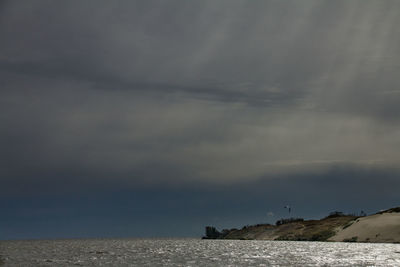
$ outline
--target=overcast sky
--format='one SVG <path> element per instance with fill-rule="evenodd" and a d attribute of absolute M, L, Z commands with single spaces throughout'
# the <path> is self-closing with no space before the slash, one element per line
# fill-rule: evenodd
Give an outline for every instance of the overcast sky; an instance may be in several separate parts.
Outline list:
<path fill-rule="evenodd" d="M 158 1 L 32 1 L 0 1 L 0 195 L 5 221 L 0 222 L 0 238 L 27 238 L 93 236 L 200 235 L 205 224 L 230 227 L 266 221 L 274 222 L 287 204 L 297 206 L 298 216 L 314 217 L 339 208 L 353 213 L 361 209 L 369 211 L 399 205 L 396 189 L 400 187 L 400 32 L 399 1 L 348 0 L 258 1 L 216 0 L 188 1 L 180 0 Z"/>

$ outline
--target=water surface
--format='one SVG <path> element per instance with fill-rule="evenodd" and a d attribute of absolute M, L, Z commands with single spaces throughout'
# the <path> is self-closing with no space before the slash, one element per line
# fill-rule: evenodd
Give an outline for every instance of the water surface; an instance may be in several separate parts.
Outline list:
<path fill-rule="evenodd" d="M 274 241 L 210 240 L 186 239 L 101 239 L 77 240 L 47 240 L 25 241 L 0 241 L 0 252 L 4 266 L 141 266 L 400 266 L 400 244 L 333 243 L 316 242 Z"/>

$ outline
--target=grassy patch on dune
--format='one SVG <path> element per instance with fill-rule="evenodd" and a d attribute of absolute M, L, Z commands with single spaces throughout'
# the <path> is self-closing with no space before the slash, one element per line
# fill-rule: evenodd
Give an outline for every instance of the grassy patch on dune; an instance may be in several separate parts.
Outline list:
<path fill-rule="evenodd" d="M 272 225 L 268 224 L 257 224 L 259 225 L 246 226 L 241 229 L 240 230 L 236 229 L 229 230 L 229 233 L 223 238 L 226 239 L 237 239 L 246 240 L 257 239 L 258 236 L 262 234 L 267 232 L 274 231 L 276 227 Z"/>
<path fill-rule="evenodd" d="M 282 240 L 305 241 L 327 241 L 331 237 L 335 235 L 336 228 L 345 226 L 357 217 L 345 215 L 347 216 L 342 216 L 327 218 L 320 220 L 313 220 L 296 223 L 294 223 L 279 227 L 277 230 L 278 237 L 274 240 Z"/>
<path fill-rule="evenodd" d="M 320 220 L 307 220 L 292 218 L 279 220 L 276 225 L 265 224 L 247 225 L 240 229 L 223 229 L 218 238 L 223 239 L 239 239 L 250 240 L 254 239 L 277 240 L 304 241 L 326 241 L 330 238 L 335 235 L 338 229 L 349 227 L 358 217 L 350 215 L 345 215 L 341 213 L 334 214 Z"/>

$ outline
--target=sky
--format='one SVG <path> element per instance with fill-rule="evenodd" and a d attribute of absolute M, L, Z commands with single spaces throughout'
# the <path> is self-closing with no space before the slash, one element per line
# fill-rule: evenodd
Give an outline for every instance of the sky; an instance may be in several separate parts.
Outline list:
<path fill-rule="evenodd" d="M 335 210 L 358 214 L 362 210 L 370 213 L 399 205 L 400 171 L 400 16 L 400 2 L 395 0 L 302 0 L 282 0 L 123 1 L 99 1 L 2 0 L 0 7 L 0 239 L 103 237 L 201 237 L 206 225 L 229 228 L 258 223 L 272 223 L 285 216 L 320 218 Z M 286 204 L 292 207 L 291 215 L 285 208 Z"/>

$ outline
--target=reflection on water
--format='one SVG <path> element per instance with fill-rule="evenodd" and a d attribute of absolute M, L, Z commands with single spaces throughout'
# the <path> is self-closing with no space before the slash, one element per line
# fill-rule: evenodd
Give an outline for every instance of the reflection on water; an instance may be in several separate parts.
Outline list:
<path fill-rule="evenodd" d="M 180 239 L 100 239 L 96 240 L 8 241 L 0 241 L 0 254 L 6 266 L 90 266 L 106 265 L 121 266 L 400 266 L 400 244 L 379 244 L 345 243 L 266 241 L 214 240 Z"/>

